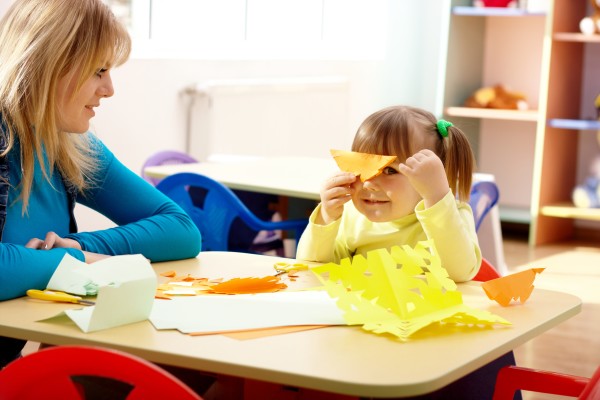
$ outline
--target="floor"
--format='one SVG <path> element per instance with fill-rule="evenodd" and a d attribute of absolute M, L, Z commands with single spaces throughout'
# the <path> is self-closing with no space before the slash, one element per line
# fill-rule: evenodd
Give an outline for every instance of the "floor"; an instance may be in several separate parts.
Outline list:
<path fill-rule="evenodd" d="M 550 330 L 515 350 L 515 355 L 518 365 L 527 367 L 590 377 L 600 364 L 600 280 L 600 243 L 590 243 L 572 242 L 530 248 L 523 236 L 508 237 L 505 235 L 503 242 L 505 256 L 509 273 L 533 267 L 546 267 L 533 284 L 538 288 L 564 291 L 580 297 L 583 302 L 581 313 L 558 326 Z M 524 400 L 566 399 L 568 397 L 528 392 L 523 392 Z"/>
<path fill-rule="evenodd" d="M 521 233 L 513 234 L 504 234 L 503 244 L 506 262 L 510 273 L 533 267 L 545 267 L 544 272 L 538 275 L 534 284 L 537 288 L 566 291 L 580 297 L 583 301 L 582 312 L 576 316 L 516 349 L 515 356 L 518 364 L 522 366 L 589 377 L 600 364 L 600 289 L 600 243 L 591 243 L 571 242 L 533 248 L 528 247 L 526 235 Z M 561 396 L 541 395 L 524 391 L 523 396 L 524 400 L 550 400 L 567 399 Z M 38 343 L 29 343 L 25 352 L 37 351 Z"/>

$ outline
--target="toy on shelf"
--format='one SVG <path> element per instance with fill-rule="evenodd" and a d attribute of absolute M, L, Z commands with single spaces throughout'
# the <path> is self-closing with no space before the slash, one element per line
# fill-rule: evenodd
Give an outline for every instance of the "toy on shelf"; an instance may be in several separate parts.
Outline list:
<path fill-rule="evenodd" d="M 583 18 L 580 22 L 579 27 L 581 32 L 586 35 L 600 34 L 600 0 L 590 0 L 592 4 L 593 12 L 592 16 L 587 16 Z"/>
<path fill-rule="evenodd" d="M 477 90 L 465 101 L 464 105 L 468 107 L 500 109 L 527 110 L 529 107 L 524 94 L 519 92 L 509 91 L 502 85 L 499 84 L 492 87 L 484 87 Z"/>
<path fill-rule="evenodd" d="M 572 193 L 572 200 L 575 206 L 581 208 L 600 208 L 600 155 L 593 159 L 589 169 L 589 174 L 584 183 L 575 187 Z M 600 95 L 598 95 L 595 100 L 595 106 L 597 114 L 597 117 L 600 121 Z M 600 145 L 600 130 L 597 133 L 597 140 Z"/>

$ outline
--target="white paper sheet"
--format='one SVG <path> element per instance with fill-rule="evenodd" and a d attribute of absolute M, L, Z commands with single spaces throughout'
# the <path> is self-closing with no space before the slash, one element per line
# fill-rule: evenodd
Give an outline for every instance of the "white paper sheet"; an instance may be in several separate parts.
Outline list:
<path fill-rule="evenodd" d="M 156 275 L 149 262 L 143 255 L 131 255 L 115 256 L 84 266 L 78 265 L 76 263 L 85 264 L 71 257 L 66 260 L 66 268 L 61 261 L 62 268 L 58 281 L 69 275 L 64 271 L 70 266 L 77 265 L 79 274 L 98 284 L 99 288 L 95 306 L 67 310 L 63 312 L 73 320 L 82 331 L 90 332 L 145 320 L 150 316 L 157 285 Z"/>
<path fill-rule="evenodd" d="M 309 325 L 345 325 L 341 310 L 336 306 L 335 302 L 325 291 L 310 291 L 288 292 L 283 291 L 272 293 L 241 295 L 204 295 L 176 298 L 169 300 L 156 299 L 149 319 L 156 329 L 176 329 L 184 333 L 201 332 L 212 332 L 244 330 L 284 326 Z"/>

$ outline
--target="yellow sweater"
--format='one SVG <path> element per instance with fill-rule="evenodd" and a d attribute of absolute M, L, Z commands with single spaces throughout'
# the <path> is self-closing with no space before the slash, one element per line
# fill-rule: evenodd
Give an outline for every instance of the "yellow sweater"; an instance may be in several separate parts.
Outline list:
<path fill-rule="evenodd" d="M 468 204 L 456 200 L 450 191 L 446 196 L 432 207 L 425 209 L 422 200 L 415 208 L 415 212 L 400 219 L 388 222 L 372 222 L 357 211 L 352 202 L 346 203 L 342 217 L 327 225 L 319 225 L 314 222 L 320 210 L 321 205 L 317 206 L 310 217 L 308 225 L 299 242 L 296 257 L 301 260 L 321 262 L 338 262 L 342 259 L 359 254 L 365 255 L 369 251 L 382 248 L 388 249 L 395 245 L 408 245 L 413 247 L 420 241 L 432 239 L 441 259 L 442 265 L 448 272 L 451 279 L 457 282 L 468 281 L 478 272 L 481 262 L 481 253 L 475 228 L 472 210 Z"/>

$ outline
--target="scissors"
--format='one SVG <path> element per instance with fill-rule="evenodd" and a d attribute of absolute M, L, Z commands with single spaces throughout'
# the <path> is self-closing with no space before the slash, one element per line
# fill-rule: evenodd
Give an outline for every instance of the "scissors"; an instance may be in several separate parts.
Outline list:
<path fill-rule="evenodd" d="M 308 270 L 308 265 L 300 263 L 296 263 L 292 264 L 284 262 L 278 262 L 274 264 L 274 267 L 276 271 L 275 276 L 282 275 L 280 274 L 288 273 L 291 271 L 295 271 Z"/>
<path fill-rule="evenodd" d="M 27 296 L 37 299 L 45 300 L 49 301 L 64 302 L 73 303 L 85 305 L 95 305 L 95 302 L 87 300 L 85 300 L 80 297 L 75 295 L 71 295 L 64 292 L 55 291 L 47 290 L 41 290 L 31 289 L 26 292 Z"/>

